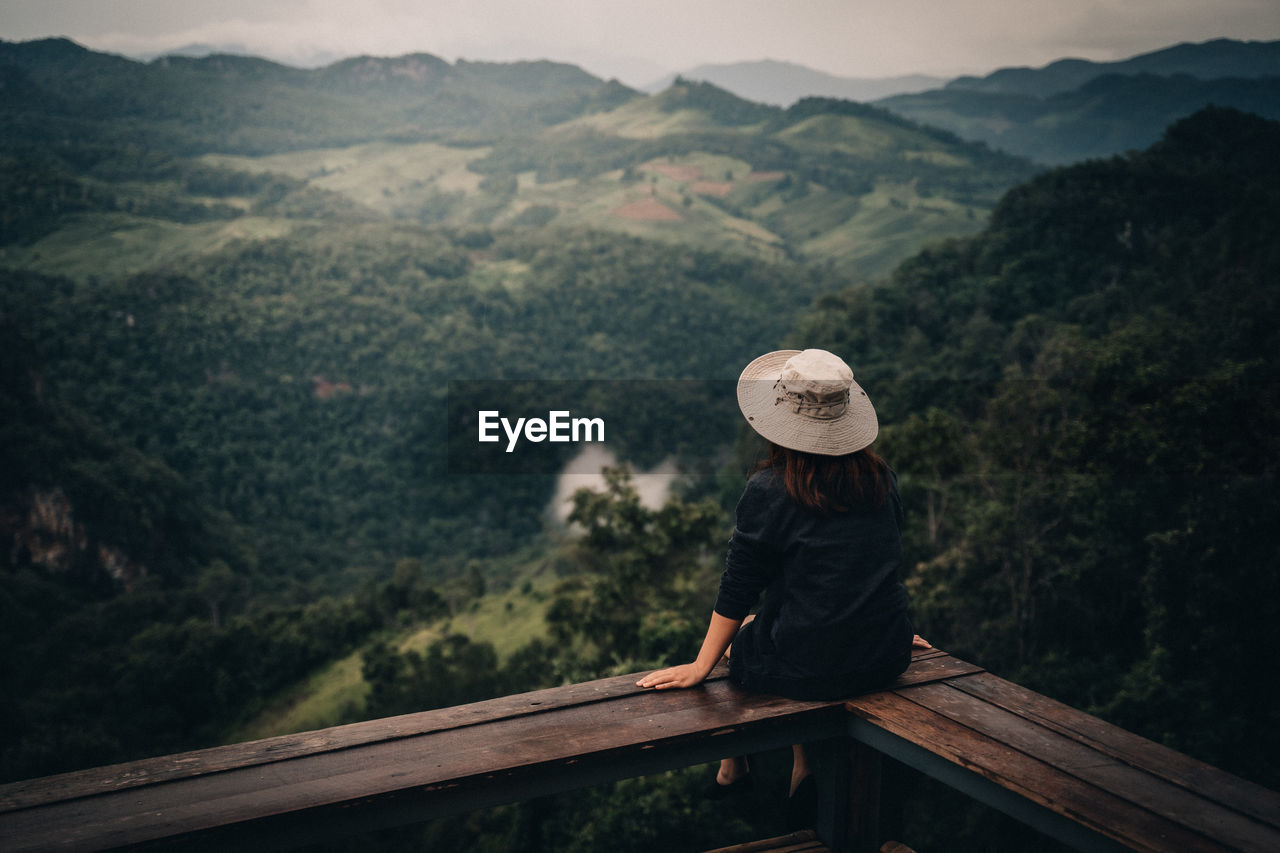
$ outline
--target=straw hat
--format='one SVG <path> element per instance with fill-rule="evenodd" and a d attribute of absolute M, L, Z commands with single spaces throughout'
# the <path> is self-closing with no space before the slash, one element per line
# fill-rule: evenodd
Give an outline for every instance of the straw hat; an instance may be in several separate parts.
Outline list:
<path fill-rule="evenodd" d="M 742 372 L 737 387 L 739 407 L 753 429 L 771 442 L 790 449 L 825 455 L 844 455 L 868 447 L 878 435 L 878 421 L 874 408 L 865 392 L 854 380 L 852 371 L 842 359 L 824 349 L 775 351 L 756 358 Z"/>

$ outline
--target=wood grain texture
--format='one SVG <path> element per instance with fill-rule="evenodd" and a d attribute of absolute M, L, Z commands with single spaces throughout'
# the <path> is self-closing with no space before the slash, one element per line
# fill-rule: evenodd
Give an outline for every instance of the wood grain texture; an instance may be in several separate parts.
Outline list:
<path fill-rule="evenodd" d="M 802 830 L 782 836 L 718 848 L 705 853 L 830 853 L 829 848 L 822 844 L 812 830 Z"/>
<path fill-rule="evenodd" d="M 1041 725 L 1099 752 L 1152 774 L 1272 826 L 1280 825 L 1280 794 L 1209 765 L 1006 680 L 985 673 L 951 683 L 955 688 Z"/>
<path fill-rule="evenodd" d="M 1280 796 L 988 673 L 975 674 L 879 692 L 850 700 L 845 706 L 854 714 L 985 779 L 1133 849 L 1171 851 L 1194 850 L 1280 851 Z"/>
<path fill-rule="evenodd" d="M 1135 766 L 1003 707 L 975 697 L 947 683 L 936 683 L 914 687 L 901 692 L 915 703 L 941 714 L 973 731 L 999 740 L 1004 744 L 1036 758 L 1061 771 L 1168 820 L 1220 842 L 1232 849 L 1251 850 L 1275 849 L 1280 840 L 1280 833 L 1207 797 L 1175 784 L 1141 766 Z"/>
<path fill-rule="evenodd" d="M 848 703 L 854 713 L 872 723 L 1037 804 L 1134 849 L 1154 851 L 1222 851 L 1232 849 L 1134 806 L 1131 802 L 1082 781 L 997 739 L 974 731 L 903 696 L 907 689 L 870 694 Z"/>
<path fill-rule="evenodd" d="M 216 839 L 227 831 L 268 832 L 321 817 L 338 828 L 360 816 L 403 809 L 427 815 L 425 804 L 456 800 L 472 809 L 478 795 L 501 790 L 507 801 L 544 793 L 536 780 L 556 779 L 564 788 L 588 783 L 579 779 L 623 778 L 631 768 L 712 752 L 752 739 L 809 739 L 842 730 L 849 713 L 1067 819 L 1140 851 L 1280 850 L 1280 796 L 982 671 L 937 649 L 916 652 L 909 670 L 888 688 L 851 699 L 804 702 L 744 691 L 727 680 L 723 663 L 700 688 L 657 692 L 636 687 L 639 673 L 464 705 L 20 782 L 0 787 L 0 850 L 97 850 L 169 839 Z"/>
<path fill-rule="evenodd" d="M 86 849 L 133 844 L 347 804 L 363 804 L 413 791 L 425 793 L 474 788 L 537 770 L 612 760 L 690 742 L 711 742 L 739 732 L 770 726 L 790 726 L 801 740 L 805 731 L 820 731 L 819 717 L 838 727 L 844 700 L 803 702 L 744 691 L 726 680 L 723 663 L 705 684 L 693 690 L 656 691 L 637 688 L 638 673 L 437 710 L 14 783 L 0 788 L 0 846 L 7 848 Z M 976 668 L 934 651 L 925 651 L 896 684 L 923 684 Z"/>
<path fill-rule="evenodd" d="M 294 758 L 366 745 L 551 712 L 567 707 L 612 701 L 655 692 L 635 685 L 642 672 L 520 694 L 451 707 L 177 754 L 21 781 L 0 786 L 0 813 L 59 799 L 74 798 L 281 761 Z M 936 650 L 922 650 L 913 657 L 913 664 L 894 684 L 901 685 L 924 682 L 979 669 Z M 706 681 L 706 689 L 727 678 L 727 665 L 721 662 Z"/>

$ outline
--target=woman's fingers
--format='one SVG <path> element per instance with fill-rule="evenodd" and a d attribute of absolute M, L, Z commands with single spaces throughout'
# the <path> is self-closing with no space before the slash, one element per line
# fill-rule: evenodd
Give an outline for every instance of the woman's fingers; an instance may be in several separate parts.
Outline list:
<path fill-rule="evenodd" d="M 917 634 L 913 636 L 912 647 L 916 649 L 928 649 L 933 648 L 930 643 L 919 635 Z"/>
<path fill-rule="evenodd" d="M 649 674 L 637 682 L 637 686 L 648 688 L 649 687 L 656 687 L 661 684 L 665 683 L 669 676 L 669 670 L 664 670 Z"/>
<path fill-rule="evenodd" d="M 663 689 L 673 687 L 682 687 L 691 686 L 697 681 L 688 675 L 689 666 L 680 666 L 654 672 L 638 681 L 637 686 L 648 688 Z"/>

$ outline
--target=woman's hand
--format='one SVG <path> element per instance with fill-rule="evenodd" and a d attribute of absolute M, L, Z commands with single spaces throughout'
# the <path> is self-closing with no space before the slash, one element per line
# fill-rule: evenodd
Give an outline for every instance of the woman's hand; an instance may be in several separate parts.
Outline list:
<path fill-rule="evenodd" d="M 637 681 L 637 686 L 660 689 L 693 687 L 705 680 L 717 663 L 730 647 L 742 620 L 731 619 L 713 611 L 705 638 L 697 658 L 693 663 L 672 667 L 654 672 Z"/>
<path fill-rule="evenodd" d="M 913 636 L 912 645 L 912 649 L 929 649 L 933 648 L 931 644 L 919 635 L 917 634 Z"/>
<path fill-rule="evenodd" d="M 697 663 L 692 663 L 673 667 L 651 673 L 637 682 L 637 686 L 656 689 L 681 688 L 693 687 L 705 680 L 709 672 L 700 667 Z"/>

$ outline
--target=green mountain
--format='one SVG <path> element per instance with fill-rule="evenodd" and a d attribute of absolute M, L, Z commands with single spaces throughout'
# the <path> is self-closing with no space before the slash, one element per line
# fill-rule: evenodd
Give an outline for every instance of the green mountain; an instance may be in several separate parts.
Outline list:
<path fill-rule="evenodd" d="M 218 245 L 245 233 L 280 233 L 291 225 L 257 218 L 270 205 L 285 218 L 369 217 L 464 227 L 589 227 L 767 259 L 830 262 L 839 274 L 870 280 L 931 239 L 971 233 L 1004 188 L 1031 173 L 1030 165 L 872 108 L 830 99 L 807 99 L 786 110 L 746 101 L 713 86 L 680 80 L 667 91 L 648 97 L 557 63 L 448 63 L 425 54 L 389 59 L 362 57 L 307 71 L 247 57 L 164 58 L 145 64 L 86 50 L 64 39 L 0 45 L 0 75 L 4 75 L 0 151 L 15 158 L 7 181 L 24 187 L 7 204 L 5 241 L 25 243 L 68 224 L 52 245 L 8 255 L 0 262 L 61 274 L 99 267 L 103 243 L 94 221 L 66 216 L 91 210 L 146 215 L 138 257 L 126 245 L 110 252 L 112 272 L 138 271 L 193 250 L 193 244 Z M 277 180 L 266 202 L 267 173 L 294 179 L 287 187 Z M 156 218 L 202 226 L 177 230 L 153 223 Z M 62 188 L 54 194 L 35 186 L 45 178 Z M 211 176 L 217 171 L 247 173 L 255 179 Z"/>
<path fill-rule="evenodd" d="M 1156 142 L 1166 126 L 1209 105 L 1229 107 L 1271 118 L 1280 118 L 1280 42 L 1239 42 L 1221 40 L 1200 45 L 1182 45 L 1115 63 L 1092 63 L 1081 60 L 1064 60 L 1041 69 L 1003 69 L 983 78 L 959 78 L 942 89 L 881 99 L 877 105 L 918 122 L 944 128 L 960 136 L 1043 163 L 1060 164 L 1136 150 Z"/>
<path fill-rule="evenodd" d="M 1280 77 L 1201 80 L 1185 75 L 1172 77 L 1142 76 L 1100 76 L 1075 89 L 1043 97 L 1020 94 L 948 89 L 885 99 L 880 105 L 913 120 L 945 128 L 961 136 L 1044 163 L 1061 164 L 1143 148 L 1155 142 L 1169 124 L 1211 104 L 1251 112 L 1267 118 L 1280 118 Z"/>
<path fill-rule="evenodd" d="M 1115 62 L 1095 62 L 1079 59 L 1062 59 L 1040 68 L 1003 68 L 982 77 L 962 76 L 947 83 L 946 88 L 993 94 L 1008 94 L 1046 97 L 1079 88 L 1098 78 L 1108 76 L 1188 76 L 1203 80 L 1227 78 L 1249 79 L 1280 76 L 1280 42 L 1239 41 L 1225 38 L 1199 43 L 1183 43 Z"/>
<path fill-rule="evenodd" d="M 635 95 L 618 84 L 603 82 L 572 66 L 543 62 L 502 65 L 460 62 L 452 65 L 428 54 L 390 58 L 358 57 L 316 70 L 301 70 L 250 57 L 216 56 L 202 58 L 164 57 L 147 64 L 89 50 L 62 38 L 20 43 L 0 42 L 0 77 L 5 83 L 3 150 L 14 153 L 54 153 L 65 158 L 83 157 L 94 145 L 138 146 L 184 156 L 211 151 L 255 153 L 350 144 L 378 139 L 421 140 L 463 131 L 471 136 L 554 122 Z"/>

